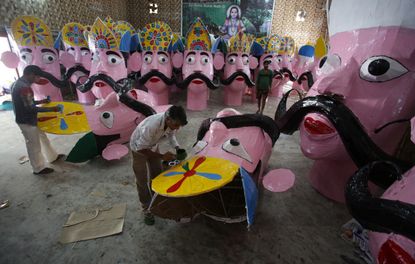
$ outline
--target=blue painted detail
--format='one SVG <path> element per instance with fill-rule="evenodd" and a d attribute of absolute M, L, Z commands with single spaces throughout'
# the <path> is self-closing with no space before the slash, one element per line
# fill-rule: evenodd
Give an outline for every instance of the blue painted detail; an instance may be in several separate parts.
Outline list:
<path fill-rule="evenodd" d="M 315 48 L 313 46 L 309 45 L 305 45 L 301 47 L 298 52 L 299 55 L 307 57 L 312 57 L 314 56 Z"/>
<path fill-rule="evenodd" d="M 246 170 L 241 167 L 240 168 L 240 173 L 242 180 L 245 198 L 246 207 L 247 213 L 247 217 L 248 227 L 252 225 L 254 221 L 254 218 L 257 205 L 258 201 L 258 190 L 255 183 L 250 175 Z"/>

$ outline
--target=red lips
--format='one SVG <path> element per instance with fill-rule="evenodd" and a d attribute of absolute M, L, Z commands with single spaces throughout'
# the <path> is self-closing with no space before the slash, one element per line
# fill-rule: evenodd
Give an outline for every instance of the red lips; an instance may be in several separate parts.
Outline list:
<path fill-rule="evenodd" d="M 203 81 L 201 80 L 196 79 L 192 81 L 192 83 L 197 84 L 203 84 Z"/>
<path fill-rule="evenodd" d="M 40 77 L 39 81 L 36 82 L 36 84 L 40 85 L 44 85 L 49 83 L 49 81 L 47 79 L 41 78 Z"/>
<path fill-rule="evenodd" d="M 160 79 L 156 77 L 152 77 L 152 79 L 151 77 L 149 81 L 152 83 L 156 83 L 160 81 Z"/>
<path fill-rule="evenodd" d="M 330 134 L 335 132 L 335 130 L 323 122 L 318 120 L 316 120 L 311 117 L 306 117 L 304 121 L 304 126 L 307 132 L 311 134 Z"/>
<path fill-rule="evenodd" d="M 97 81 L 96 83 L 95 81 L 95 86 L 99 87 L 100 88 L 105 86 L 107 85 L 103 82 Z"/>
<path fill-rule="evenodd" d="M 235 79 L 238 81 L 244 81 L 244 78 L 240 76 Z"/>

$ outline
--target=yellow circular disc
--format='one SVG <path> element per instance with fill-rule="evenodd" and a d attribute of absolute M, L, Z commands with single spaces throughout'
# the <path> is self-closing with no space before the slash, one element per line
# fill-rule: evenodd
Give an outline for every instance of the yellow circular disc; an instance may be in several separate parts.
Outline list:
<path fill-rule="evenodd" d="M 194 196 L 212 191 L 220 188 L 233 180 L 239 169 L 239 165 L 230 161 L 221 158 L 200 156 L 195 156 L 162 173 L 152 180 L 152 188 L 154 192 L 163 196 L 172 197 L 183 197 Z"/>
<path fill-rule="evenodd" d="M 82 105 L 76 103 L 66 102 L 53 102 L 46 104 L 42 105 L 42 107 L 53 107 L 58 105 L 62 105 L 63 109 L 62 113 L 58 112 L 42 112 L 38 113 L 38 126 L 42 131 L 53 134 L 66 135 L 72 134 L 89 132 L 91 130 L 88 124 L 86 116 L 84 109 Z"/>

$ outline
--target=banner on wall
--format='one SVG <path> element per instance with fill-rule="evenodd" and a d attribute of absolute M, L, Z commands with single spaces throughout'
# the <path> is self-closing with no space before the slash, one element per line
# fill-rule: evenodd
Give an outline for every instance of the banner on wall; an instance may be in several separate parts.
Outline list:
<path fill-rule="evenodd" d="M 182 9 L 182 35 L 186 35 L 188 29 L 196 17 L 200 17 L 211 34 L 228 39 L 241 30 L 259 37 L 265 36 L 270 34 L 272 17 L 274 4 L 274 0 L 231 0 L 227 1 L 209 0 L 183 0 Z"/>

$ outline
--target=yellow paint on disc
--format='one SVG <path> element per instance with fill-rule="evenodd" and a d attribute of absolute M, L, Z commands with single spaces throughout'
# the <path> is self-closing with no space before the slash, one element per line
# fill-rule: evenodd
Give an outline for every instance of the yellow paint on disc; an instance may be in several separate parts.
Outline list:
<path fill-rule="evenodd" d="M 82 105 L 76 103 L 66 102 L 53 102 L 46 104 L 42 105 L 42 107 L 53 107 L 59 105 L 63 105 L 63 112 L 42 112 L 38 113 L 38 127 L 43 131 L 48 133 L 62 135 L 66 135 L 89 132 L 91 130 L 88 124 L 86 116 L 84 109 Z"/>
<path fill-rule="evenodd" d="M 152 188 L 154 192 L 163 196 L 172 197 L 185 197 L 194 196 L 209 192 L 220 188 L 233 180 L 239 169 L 239 165 L 230 161 L 224 159 L 213 157 L 195 156 L 162 173 L 152 180 Z"/>

